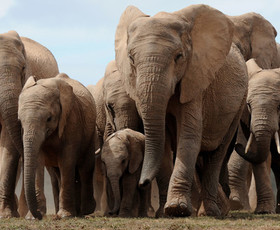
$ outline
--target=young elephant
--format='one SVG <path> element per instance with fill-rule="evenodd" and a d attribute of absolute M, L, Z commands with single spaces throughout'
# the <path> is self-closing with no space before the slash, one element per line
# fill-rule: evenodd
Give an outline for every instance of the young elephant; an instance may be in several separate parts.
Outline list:
<path fill-rule="evenodd" d="M 94 99 L 86 88 L 76 81 L 71 79 L 65 74 L 59 74 L 54 78 L 38 80 L 37 82 L 33 76 L 28 79 L 19 98 L 19 119 L 22 125 L 23 131 L 24 161 L 24 176 L 25 190 L 28 206 L 31 212 L 35 218 L 41 219 L 41 213 L 37 211 L 37 205 L 34 186 L 35 176 L 35 172 L 39 156 L 43 156 L 46 165 L 59 168 L 60 181 L 59 210 L 57 214 L 60 218 L 78 215 L 76 205 L 80 203 L 80 210 L 81 214 L 88 214 L 93 212 L 95 207 L 95 202 L 93 196 L 93 185 L 92 185 L 94 165 L 94 145 L 93 141 L 94 137 L 96 116 Z M 75 187 L 81 194 L 80 195 L 75 194 Z M 77 189 L 77 180 L 81 186 Z"/>
<path fill-rule="evenodd" d="M 111 214 L 118 214 L 122 217 L 126 217 L 147 216 L 147 211 L 149 203 L 149 198 L 150 188 L 140 189 L 138 186 L 144 153 L 144 148 L 145 138 L 143 134 L 130 129 L 124 129 L 114 133 L 107 138 L 104 143 L 101 155 L 101 158 L 105 166 L 108 182 L 111 186 L 113 194 L 114 206 L 110 213 Z"/>

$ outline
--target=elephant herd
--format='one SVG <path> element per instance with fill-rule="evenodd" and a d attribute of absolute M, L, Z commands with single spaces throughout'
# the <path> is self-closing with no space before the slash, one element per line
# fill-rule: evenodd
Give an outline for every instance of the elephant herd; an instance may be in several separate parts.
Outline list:
<path fill-rule="evenodd" d="M 279 139 L 280 91 L 280 49 L 275 40 L 277 32 L 268 20 L 255 13 L 248 13 L 238 16 L 229 16 L 207 5 L 193 5 L 172 13 L 161 12 L 153 16 L 147 15 L 134 6 L 128 6 L 121 16 L 115 35 L 115 59 L 108 64 L 104 75 L 96 85 L 85 86 L 63 73 L 59 73 L 57 62 L 49 50 L 31 39 L 20 37 L 14 30 L 0 35 L 0 218 L 24 216 L 41 219 L 46 212 L 46 200 L 44 195 L 43 174 L 44 167 L 48 169 L 51 179 L 57 218 L 87 215 L 99 210 L 103 215 L 124 217 L 151 216 L 157 217 L 201 215 L 216 216 L 227 215 L 230 209 L 250 209 L 248 193 L 253 173 L 256 186 L 256 204 L 255 212 L 260 214 L 280 212 L 280 191 L 276 202 L 269 172 L 273 171 L 278 189 L 280 185 L 280 143 Z M 15 189 L 20 171 L 23 175 L 23 185 L 19 200 L 15 194 Z"/>

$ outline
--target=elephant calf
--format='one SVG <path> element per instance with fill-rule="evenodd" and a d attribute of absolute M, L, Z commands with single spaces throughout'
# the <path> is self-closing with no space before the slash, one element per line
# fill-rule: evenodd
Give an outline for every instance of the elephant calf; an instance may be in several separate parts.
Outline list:
<path fill-rule="evenodd" d="M 60 180 L 59 209 L 57 216 L 60 218 L 72 216 L 89 214 L 93 212 L 95 207 L 95 202 L 93 196 L 93 187 L 92 183 L 93 179 L 94 163 L 94 145 L 93 141 L 94 137 L 96 117 L 94 100 L 89 91 L 77 81 L 71 79 L 65 74 L 59 74 L 54 78 L 37 80 L 31 76 L 27 81 L 19 97 L 19 106 L 18 115 L 22 125 L 23 131 L 24 161 L 24 176 L 25 190 L 28 206 L 32 214 L 36 218 L 41 219 L 41 213 L 37 211 L 37 205 L 35 191 L 35 173 L 39 156 L 43 157 L 46 166 L 57 167 L 59 170 L 58 177 Z"/>
<path fill-rule="evenodd" d="M 144 153 L 144 148 L 145 138 L 143 134 L 127 128 L 114 133 L 107 138 L 104 143 L 101 155 L 101 159 L 105 166 L 108 182 L 107 184 L 111 185 L 113 196 L 112 200 L 110 196 L 107 201 L 114 200 L 113 210 L 110 211 L 109 214 L 118 214 L 122 217 L 128 217 L 147 216 L 147 210 L 149 206 L 150 192 L 151 192 L 150 187 L 143 189 L 138 188 Z"/>

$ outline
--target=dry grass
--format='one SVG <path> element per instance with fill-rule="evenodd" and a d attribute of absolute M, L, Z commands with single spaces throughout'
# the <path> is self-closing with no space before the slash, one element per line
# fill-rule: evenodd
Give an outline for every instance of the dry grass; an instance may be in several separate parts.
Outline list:
<path fill-rule="evenodd" d="M 272 229 L 280 229 L 280 215 L 255 215 L 243 212 L 232 212 L 228 217 L 217 219 L 208 217 L 190 218 L 176 218 L 172 219 L 166 218 L 159 219 L 145 218 L 129 218 L 131 219 L 119 218 L 93 217 L 66 219 L 68 220 L 55 220 L 53 215 L 49 215 L 41 221 L 35 220 L 27 220 L 19 218 L 4 219 L 0 221 L 0 229 L 41 229 L 148 229 L 166 229 L 171 230 L 190 229 L 194 230 L 203 229 L 223 229 L 221 230 L 230 229 L 259 229 L 263 230 Z"/>

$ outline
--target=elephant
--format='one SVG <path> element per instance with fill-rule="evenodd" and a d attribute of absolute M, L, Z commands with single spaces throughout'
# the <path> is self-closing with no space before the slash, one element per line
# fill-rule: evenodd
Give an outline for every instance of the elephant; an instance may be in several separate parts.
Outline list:
<path fill-rule="evenodd" d="M 113 208 L 110 212 L 111 216 L 117 214 L 121 217 L 148 217 L 147 213 L 150 200 L 151 187 L 143 189 L 139 188 L 138 184 L 140 177 L 141 169 L 143 161 L 144 152 L 145 136 L 141 133 L 127 128 L 115 132 L 108 137 L 105 141 L 102 150 L 101 157 L 106 173 L 106 177 L 113 192 L 113 198 L 114 204 Z"/>
<path fill-rule="evenodd" d="M 115 60 L 113 60 L 107 65 L 104 77 L 103 88 L 103 96 L 105 105 L 106 119 L 106 123 L 104 136 L 104 140 L 114 132 L 127 128 L 143 133 L 143 127 L 142 120 L 138 113 L 135 102 L 127 93 L 123 85 L 123 79 L 120 72 L 117 67 Z M 173 168 L 172 159 L 173 157 L 171 147 L 171 143 L 169 140 L 166 145 L 166 149 L 168 149 L 165 154 L 161 165 L 163 169 L 161 173 L 157 175 L 156 179 L 159 193 L 159 207 L 156 213 L 156 217 L 162 217 L 163 213 L 164 205 L 166 201 L 168 186 L 170 178 Z"/>
<path fill-rule="evenodd" d="M 274 173 L 276 179 L 277 187 L 279 186 L 279 180 L 280 176 L 278 167 L 280 162 L 278 153 L 280 152 L 279 135 L 279 107 L 280 95 L 279 91 L 280 83 L 280 68 L 270 69 L 262 69 L 253 58 L 246 62 L 249 76 L 249 81 L 247 103 L 247 107 L 244 111 L 241 122 L 241 126 L 238 137 L 236 147 L 236 152 L 251 163 L 253 168 L 256 186 L 257 198 L 257 206 L 255 212 L 258 213 L 275 213 L 275 201 L 270 179 L 270 167 L 267 166 L 267 161 L 271 162 L 271 167 Z M 280 209 L 279 204 L 280 201 L 278 192 L 277 197 L 277 204 L 276 209 L 278 213 Z"/>
<path fill-rule="evenodd" d="M 191 189 L 195 171 L 196 160 L 199 154 L 203 156 L 204 165 L 202 177 L 202 198 L 206 214 L 212 216 L 220 216 L 220 211 L 217 205 L 217 194 L 220 169 L 228 147 L 236 131 L 246 100 L 248 79 L 245 61 L 237 47 L 232 42 L 234 25 L 223 13 L 206 5 L 193 5 L 172 13 L 161 12 L 152 17 L 146 15 L 134 6 L 129 6 L 122 15 L 118 24 L 115 37 L 115 59 L 119 70 L 124 77 L 125 88 L 130 97 L 135 101 L 138 112 L 143 121 L 145 137 L 145 151 L 139 186 L 145 186 L 151 182 L 156 175 L 160 173 L 160 168 L 162 157 L 165 151 L 165 130 L 173 130 L 173 137 L 176 141 L 176 158 L 168 189 L 167 201 L 164 210 L 166 215 L 173 216 L 188 216 L 192 214 L 191 199 Z"/>
<path fill-rule="evenodd" d="M 92 213 L 95 208 L 95 204 L 93 193 L 94 149 L 94 140 L 96 116 L 95 102 L 89 91 L 83 85 L 77 81 L 69 78 L 66 74 L 62 73 L 53 78 L 36 80 L 34 77 L 30 77 L 25 84 L 19 98 L 19 105 L 18 114 L 23 130 L 24 164 L 24 176 L 25 192 L 28 206 L 32 214 L 36 218 L 41 219 L 42 215 L 37 209 L 34 185 L 36 167 L 39 156 L 44 158 L 45 165 L 59 169 L 60 185 L 58 218 L 62 218 L 80 215 L 84 215 Z"/>
<path fill-rule="evenodd" d="M 96 205 L 95 212 L 100 211 L 103 216 L 107 211 L 107 203 L 106 194 L 102 192 L 106 190 L 104 182 L 106 180 L 104 179 L 105 175 L 102 169 L 101 154 L 98 154 L 102 148 L 104 141 L 104 134 L 105 132 L 106 120 L 105 103 L 103 97 L 103 85 L 104 77 L 102 77 L 97 83 L 96 85 L 92 85 L 86 86 L 92 95 L 95 101 L 96 107 L 96 135 L 97 139 L 95 141 L 95 148 L 97 152 L 95 159 L 95 163 L 94 182 L 93 180 L 94 188 L 94 196 L 96 201 Z"/>
<path fill-rule="evenodd" d="M 235 27 L 233 41 L 237 46 L 247 62 L 250 58 L 254 58 L 259 66 L 264 69 L 268 69 L 280 67 L 280 57 L 278 54 L 278 45 L 275 40 L 277 33 L 272 24 L 260 15 L 252 12 L 253 13 L 248 13 L 238 16 L 228 16 L 233 22 Z M 252 172 L 252 168 L 247 161 L 240 157 L 236 151 L 233 151 L 228 163 L 229 186 L 231 191 L 230 198 L 232 209 L 241 209 L 250 210 L 248 192 Z"/>
<path fill-rule="evenodd" d="M 18 216 L 17 207 L 15 200 L 15 195 L 16 177 L 19 159 L 23 152 L 21 130 L 20 122 L 18 120 L 18 98 L 24 84 L 30 75 L 34 75 L 38 79 L 53 77 L 58 74 L 58 68 L 56 60 L 50 51 L 40 44 L 28 38 L 20 37 L 16 31 L 10 31 L 6 33 L 0 34 L 0 69 L 1 79 L 0 96 L 1 100 L 0 113 L 0 118 L 1 134 L 0 141 L 1 145 L 0 152 L 2 160 L 1 162 L 0 181 L 0 217 L 3 218 L 14 217 Z M 38 200 L 44 200 L 44 194 L 37 189 Z M 45 204 L 41 204 L 40 208 L 42 212 L 45 212 Z M 36 186 L 40 186 L 40 182 L 36 182 Z"/>

